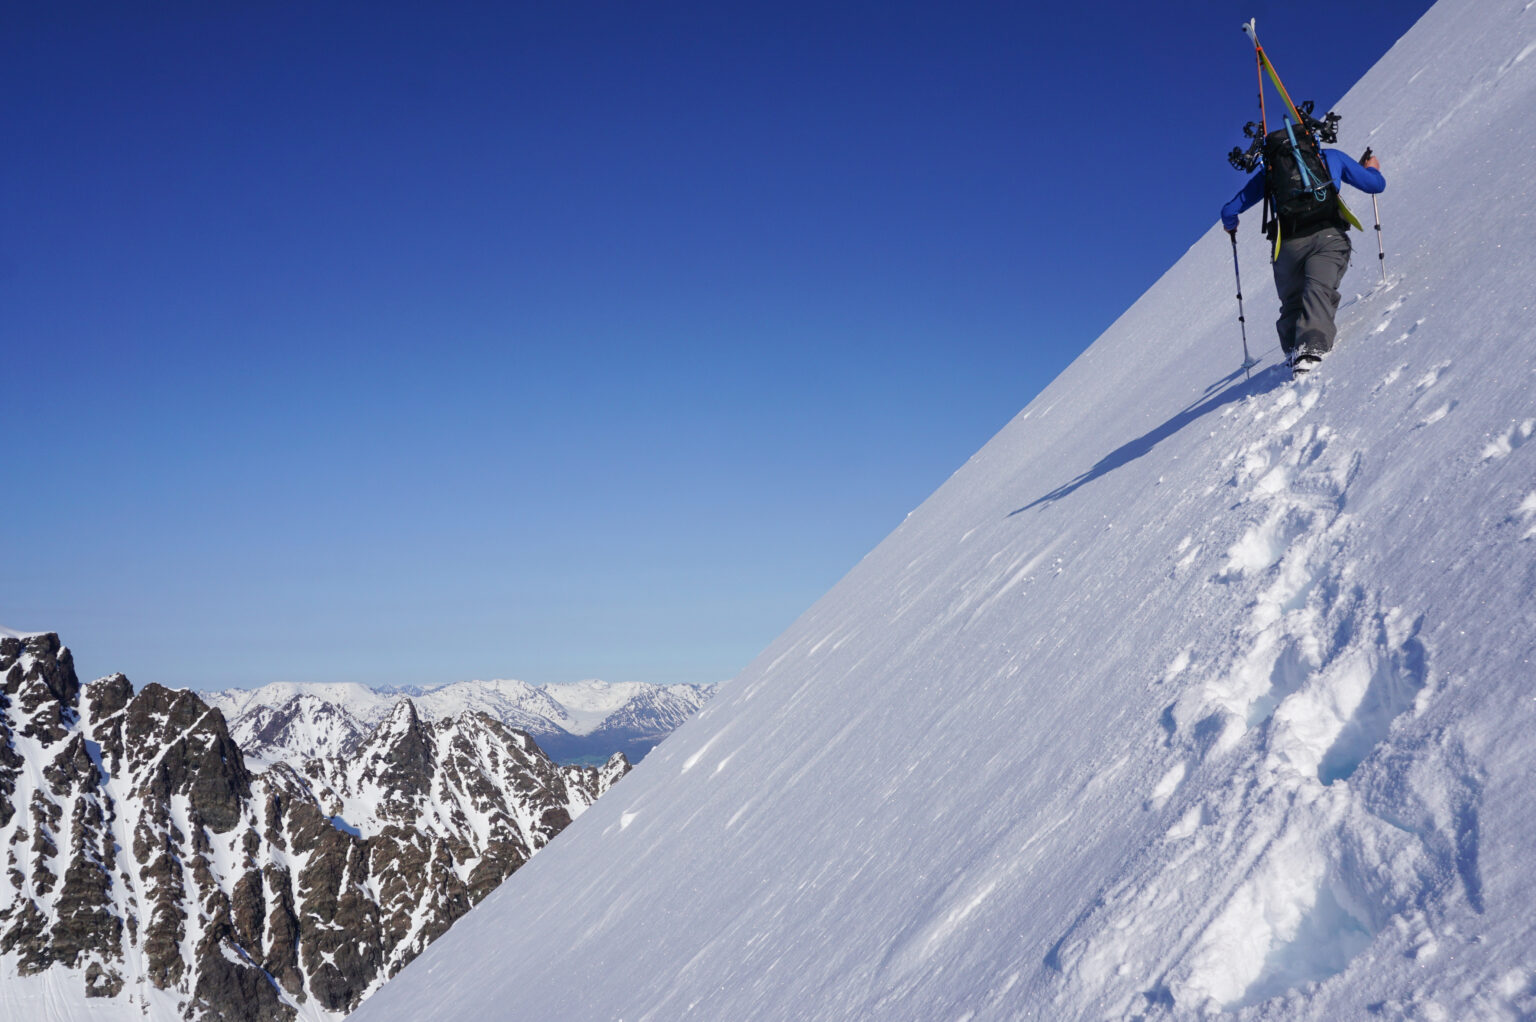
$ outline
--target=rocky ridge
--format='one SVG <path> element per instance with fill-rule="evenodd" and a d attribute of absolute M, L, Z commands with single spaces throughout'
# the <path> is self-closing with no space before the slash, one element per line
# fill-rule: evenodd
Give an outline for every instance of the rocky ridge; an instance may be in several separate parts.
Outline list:
<path fill-rule="evenodd" d="M 7 856 L 0 893 L 0 966 L 9 1000 L 41 974 L 76 984 L 85 997 L 115 999 L 134 1017 L 261 1022 L 338 1019 L 353 1009 L 533 855 L 629 769 L 621 754 L 600 768 L 557 767 L 526 734 L 480 712 L 429 722 L 403 697 L 378 727 L 324 756 L 250 769 L 222 714 L 194 693 L 150 684 L 138 690 L 121 674 L 81 686 L 69 652 L 54 634 L 0 637 L 0 854 Z"/>

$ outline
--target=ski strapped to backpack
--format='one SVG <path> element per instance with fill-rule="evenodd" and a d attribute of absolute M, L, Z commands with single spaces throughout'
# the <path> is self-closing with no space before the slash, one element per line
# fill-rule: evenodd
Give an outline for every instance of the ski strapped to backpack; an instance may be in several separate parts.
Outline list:
<path fill-rule="evenodd" d="M 1266 234 L 1272 233 L 1274 245 L 1272 259 L 1278 258 L 1283 232 L 1335 217 L 1360 231 L 1363 227 L 1344 201 L 1327 168 L 1317 141 L 1336 142 L 1339 116 L 1330 112 L 1321 121 L 1312 116 L 1313 104 L 1309 101 L 1299 107 L 1293 102 L 1256 35 L 1256 18 L 1241 26 L 1254 45 L 1259 72 L 1260 123 L 1249 122 L 1243 131 L 1252 141 L 1247 152 L 1234 147 L 1228 161 L 1236 168 L 1250 173 L 1262 163 L 1266 171 L 1264 223 Z M 1284 101 L 1290 114 L 1283 129 L 1268 131 L 1264 102 L 1264 77 L 1266 73 Z"/>

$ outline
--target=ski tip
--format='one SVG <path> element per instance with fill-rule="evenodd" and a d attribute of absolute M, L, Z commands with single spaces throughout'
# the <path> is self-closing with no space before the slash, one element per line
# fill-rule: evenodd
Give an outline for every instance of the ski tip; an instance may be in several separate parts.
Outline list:
<path fill-rule="evenodd" d="M 1257 46 L 1256 29 L 1256 18 L 1252 18 L 1241 26 L 1243 31 Z"/>

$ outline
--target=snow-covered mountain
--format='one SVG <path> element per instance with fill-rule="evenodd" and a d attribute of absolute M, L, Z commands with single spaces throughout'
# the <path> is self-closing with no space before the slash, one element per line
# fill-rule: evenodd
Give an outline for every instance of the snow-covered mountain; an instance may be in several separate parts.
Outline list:
<path fill-rule="evenodd" d="M 511 680 L 459 682 L 427 687 L 372 688 L 354 683 L 324 684 L 273 683 L 254 689 L 232 689 L 203 696 L 223 711 L 242 750 L 262 763 L 319 754 L 319 750 L 346 751 L 389 714 L 400 697 L 409 697 L 422 715 L 431 720 L 449 719 L 477 711 L 532 735 L 549 757 L 566 764 L 602 764 L 618 751 L 635 763 L 708 700 L 718 686 L 587 682 L 542 686 Z"/>
<path fill-rule="evenodd" d="M 1522 0 L 1443 0 L 1344 98 L 1342 146 L 1382 154 L 1389 281 L 1380 282 L 1370 235 L 1345 283 L 1340 348 L 1300 383 L 1272 368 L 1243 379 L 1228 239 L 1216 226 L 1039 397 L 622 784 L 363 1007 L 355 1022 L 484 1018 L 515 998 L 523 1017 L 567 1019 L 1112 1020 L 1512 1020 L 1536 1018 L 1536 830 L 1531 790 L 1536 634 L 1536 134 L 1536 4 Z M 1242 230 L 1251 320 L 1275 304 L 1253 215 Z M 1272 367 L 1273 340 L 1248 332 Z"/>
<path fill-rule="evenodd" d="M 556 762 L 591 762 L 619 750 L 632 762 L 637 762 L 703 706 L 718 689 L 718 685 L 660 685 L 641 683 L 586 682 L 544 686 L 544 691 L 564 708 L 571 723 L 565 726 L 566 734 L 544 734 L 536 739 Z"/>
<path fill-rule="evenodd" d="M 54 634 L 0 636 L 0 845 L 8 865 L 0 892 L 0 1019 L 211 1019 L 246 1022 L 341 1019 L 605 793 L 629 768 L 620 754 L 601 768 L 558 767 L 525 735 L 478 711 L 429 723 L 404 696 L 344 754 L 276 763 L 252 773 L 219 712 L 191 692 L 148 685 L 137 691 L 121 674 L 81 687 L 68 651 Z"/>
<path fill-rule="evenodd" d="M 375 688 L 355 683 L 272 683 L 253 689 L 233 689 L 202 694 L 206 701 L 224 711 L 234 726 L 257 710 L 281 708 L 300 696 L 328 704 L 365 727 L 374 727 L 388 716 L 401 696 L 410 698 L 424 716 L 434 720 L 471 711 L 482 712 L 535 735 L 567 730 L 566 724 L 573 723 L 567 711 L 540 688 L 520 681 L 503 680 L 484 682 L 462 682 L 437 686 L 404 686 Z"/>
<path fill-rule="evenodd" d="M 254 705 L 230 722 L 231 734 L 253 764 L 262 766 L 281 761 L 298 762 L 315 757 L 333 757 L 348 754 L 366 738 L 372 727 L 344 709 L 317 696 L 306 693 L 293 696 L 277 706 Z"/>

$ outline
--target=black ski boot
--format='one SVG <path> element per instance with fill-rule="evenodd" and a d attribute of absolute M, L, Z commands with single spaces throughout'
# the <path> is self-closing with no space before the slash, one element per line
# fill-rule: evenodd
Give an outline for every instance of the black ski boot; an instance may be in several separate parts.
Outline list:
<path fill-rule="evenodd" d="M 1307 374 L 1321 361 L 1321 356 L 1315 352 L 1304 350 L 1295 354 L 1290 360 L 1290 365 L 1294 379 Z"/>

